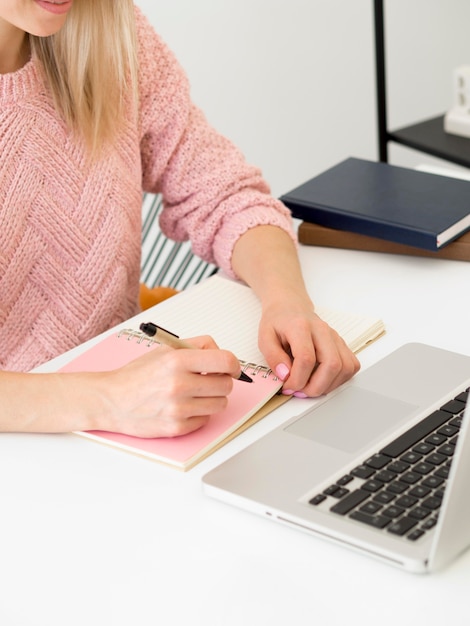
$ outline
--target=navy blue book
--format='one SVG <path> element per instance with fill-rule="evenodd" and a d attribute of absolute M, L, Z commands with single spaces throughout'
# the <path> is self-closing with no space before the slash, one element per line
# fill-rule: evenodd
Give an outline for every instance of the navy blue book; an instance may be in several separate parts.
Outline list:
<path fill-rule="evenodd" d="M 454 240 L 470 228 L 470 182 L 459 179 L 428 173 L 380 162 L 374 162 L 356 158 L 349 158 L 280 197 L 283 202 L 291 211 L 293 216 L 308 222 L 434 251 Z"/>

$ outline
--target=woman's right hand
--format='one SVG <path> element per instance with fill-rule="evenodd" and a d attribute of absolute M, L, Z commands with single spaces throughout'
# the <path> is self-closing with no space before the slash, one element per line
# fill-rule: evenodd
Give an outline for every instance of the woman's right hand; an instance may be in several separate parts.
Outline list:
<path fill-rule="evenodd" d="M 95 390 L 99 391 L 103 412 L 97 418 L 98 425 L 93 428 L 143 437 L 172 437 L 189 433 L 206 424 L 212 414 L 222 411 L 226 407 L 233 384 L 233 377 L 237 378 L 240 372 L 240 363 L 231 352 L 218 349 L 211 337 L 200 337 L 187 340 L 196 348 L 176 350 L 162 346 L 116 370 L 89 375 L 95 377 Z"/>

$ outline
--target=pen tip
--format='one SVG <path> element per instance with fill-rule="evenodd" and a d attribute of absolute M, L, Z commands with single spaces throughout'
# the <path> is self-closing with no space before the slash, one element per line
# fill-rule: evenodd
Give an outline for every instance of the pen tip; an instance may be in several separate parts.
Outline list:
<path fill-rule="evenodd" d="M 242 371 L 238 379 L 242 381 L 252 383 L 253 381 L 254 380 Z"/>

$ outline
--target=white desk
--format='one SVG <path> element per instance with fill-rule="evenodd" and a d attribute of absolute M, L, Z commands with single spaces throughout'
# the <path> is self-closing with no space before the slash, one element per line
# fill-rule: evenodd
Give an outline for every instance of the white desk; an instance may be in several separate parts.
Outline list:
<path fill-rule="evenodd" d="M 430 576 L 410 575 L 290 528 L 286 528 L 212 500 L 202 494 L 200 479 L 206 471 L 311 402 L 294 399 L 186 474 L 71 435 L 0 435 L 0 537 L 0 624 L 7 626 L 141 626 L 149 624 L 202 626 L 363 624 L 373 619 L 384 626 L 400 624 L 469 624 L 468 590 L 470 578 L 470 551 L 442 573 Z M 422 341 L 470 354 L 470 264 L 464 263 L 302 247 L 301 256 L 309 287 L 319 305 L 378 315 L 384 319 L 388 334 L 359 354 L 364 368 L 406 341 Z"/>

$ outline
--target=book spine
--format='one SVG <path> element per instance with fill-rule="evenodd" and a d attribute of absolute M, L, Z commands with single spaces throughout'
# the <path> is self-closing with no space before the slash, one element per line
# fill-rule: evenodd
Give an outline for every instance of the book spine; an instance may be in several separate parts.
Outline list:
<path fill-rule="evenodd" d="M 404 228 L 397 224 L 387 224 L 375 221 L 369 218 L 363 219 L 345 214 L 328 208 L 324 208 L 310 204 L 308 206 L 288 201 L 283 201 L 292 213 L 293 217 L 299 219 L 339 230 L 349 231 L 354 233 L 386 240 L 401 244 L 413 246 L 432 251 L 437 251 L 437 242 L 434 235 L 421 231 L 413 230 L 408 227 Z"/>
<path fill-rule="evenodd" d="M 298 229 L 298 238 L 300 243 L 308 245 L 377 252 L 453 260 L 470 261 L 470 232 L 463 235 L 458 239 L 445 246 L 437 251 L 430 251 L 415 247 L 392 242 L 377 238 L 322 226 L 307 222 L 302 222 Z"/>

